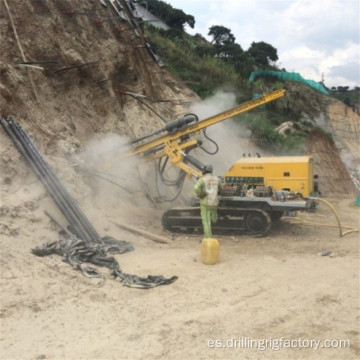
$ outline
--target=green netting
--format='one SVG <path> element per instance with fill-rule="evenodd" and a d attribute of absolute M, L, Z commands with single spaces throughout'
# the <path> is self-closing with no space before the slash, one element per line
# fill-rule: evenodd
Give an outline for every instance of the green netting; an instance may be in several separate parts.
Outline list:
<path fill-rule="evenodd" d="M 278 78 L 278 79 L 287 81 L 289 81 L 287 80 L 300 82 L 305 84 L 324 94 L 328 95 L 328 92 L 325 87 L 321 84 L 313 80 L 309 80 L 305 79 L 298 73 L 296 73 L 292 72 L 292 73 L 280 71 L 273 71 L 260 69 L 251 73 L 249 80 L 250 83 L 254 81 L 257 77 L 262 76 L 269 76 Z"/>

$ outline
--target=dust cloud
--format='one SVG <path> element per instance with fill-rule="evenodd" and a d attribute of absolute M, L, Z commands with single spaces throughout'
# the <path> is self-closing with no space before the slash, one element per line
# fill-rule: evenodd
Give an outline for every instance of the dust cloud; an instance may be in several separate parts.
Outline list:
<path fill-rule="evenodd" d="M 153 162 L 146 164 L 140 159 L 135 157 L 124 158 L 124 154 L 131 149 L 128 138 L 114 134 L 97 136 L 88 142 L 82 155 L 83 167 L 92 176 L 91 185 L 96 194 L 107 198 L 110 203 L 113 199 L 114 186 L 118 187 L 117 191 L 121 193 L 122 199 L 130 198 L 135 193 L 146 192 L 157 198 L 172 198 L 179 189 L 175 186 L 169 187 L 162 184 L 160 180 L 155 177 L 155 166 Z M 191 154 L 205 164 L 212 164 L 214 168 L 214 175 L 223 176 L 237 160 L 243 156 L 254 156 L 262 151 L 250 142 L 250 131 L 237 120 L 227 119 L 206 129 L 206 136 L 201 132 L 202 147 L 210 153 L 217 152 L 212 155 L 200 148 L 193 150 Z M 235 93 L 219 90 L 215 95 L 192 105 L 188 112 L 196 114 L 200 121 L 237 106 Z M 181 194 L 186 198 L 193 197 L 193 185 L 196 180 L 191 177 L 191 181 L 186 180 Z M 179 174 L 179 170 L 168 162 L 166 169 L 166 178 L 174 180 Z M 143 188 L 146 183 L 146 189 Z"/>
<path fill-rule="evenodd" d="M 115 134 L 108 134 L 106 135 L 98 136 L 91 139 L 86 145 L 81 155 L 81 160 L 80 170 L 89 175 L 91 179 L 91 186 L 97 195 L 106 196 L 107 192 L 110 198 L 115 190 L 124 196 L 130 196 L 137 190 L 140 185 L 138 181 L 135 180 L 139 178 L 137 167 L 141 161 L 135 157 L 127 157 L 126 153 L 130 150 L 128 138 Z"/>
<path fill-rule="evenodd" d="M 341 159 L 345 165 L 354 184 L 359 191 L 360 191 L 360 180 L 359 182 L 360 176 L 360 166 L 358 162 L 355 158 L 354 155 L 349 152 L 343 150 L 340 154 Z"/>
<path fill-rule="evenodd" d="M 201 138 L 203 141 L 203 148 L 212 153 L 218 148 L 218 152 L 213 155 L 208 154 L 200 148 L 195 150 L 191 153 L 204 163 L 213 165 L 215 175 L 222 176 L 244 153 L 246 157 L 251 156 L 256 156 L 256 152 L 262 154 L 263 151 L 250 142 L 250 131 L 239 121 L 235 121 L 232 119 L 228 119 L 206 129 L 206 135 L 216 142 L 217 146 L 203 135 Z M 235 94 L 230 92 L 218 91 L 215 95 L 206 99 L 200 103 L 196 103 L 191 107 L 191 111 L 197 115 L 202 120 L 237 106 Z"/>
<path fill-rule="evenodd" d="M 212 96 L 203 100 L 203 101 L 192 104 L 190 110 L 198 116 L 200 120 L 210 117 L 223 111 L 227 110 L 236 106 L 236 97 L 234 93 L 222 91 L 218 91 Z"/>

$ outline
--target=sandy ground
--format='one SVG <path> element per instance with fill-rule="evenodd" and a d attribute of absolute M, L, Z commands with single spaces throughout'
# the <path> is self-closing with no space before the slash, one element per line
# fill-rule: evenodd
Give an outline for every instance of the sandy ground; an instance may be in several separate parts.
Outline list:
<path fill-rule="evenodd" d="M 15 26 L 27 59 L 59 59 L 62 65 L 91 61 L 102 57 L 98 67 L 72 73 L 67 76 L 35 70 L 31 72 L 38 95 L 34 94 L 27 71 L 13 64 L 20 55 L 3 1 L 0 26 L 3 34 L 1 74 L 2 116 L 12 116 L 21 123 L 51 164 L 99 233 L 132 242 L 136 251 L 116 256 L 124 272 L 145 276 L 149 274 L 180 277 L 175 283 L 148 290 L 130 289 L 110 277 L 107 269 L 100 269 L 108 278 L 103 285 L 96 279 L 85 278 L 57 256 L 40 258 L 31 254 L 31 248 L 57 240 L 57 229 L 44 214 L 44 209 L 59 217 L 58 211 L 5 135 L 1 134 L 0 227 L 0 359 L 209 359 L 357 359 L 359 355 L 359 233 L 340 238 L 336 229 L 293 225 L 282 221 L 274 225 L 267 237 L 253 238 L 247 236 L 219 237 L 221 245 L 221 262 L 214 266 L 203 265 L 200 260 L 200 237 L 172 236 L 160 228 L 161 211 L 150 208 L 150 202 L 141 202 L 144 193 L 121 197 L 114 188 L 94 197 L 81 176 L 71 169 L 67 159 L 96 134 L 110 133 L 136 137 L 163 126 L 158 118 L 135 100 L 117 95 L 119 84 L 114 80 L 101 87 L 93 86 L 97 81 L 135 72 L 137 77 L 122 78 L 121 87 L 152 98 L 189 100 L 196 96 L 170 74 L 159 72 L 155 64 L 147 64 L 146 54 L 137 50 L 130 54 L 128 49 L 136 43 L 135 35 L 128 32 L 118 35 L 109 22 L 95 27 L 90 17 L 65 17 L 62 10 L 74 7 L 71 1 L 7 1 L 13 15 Z M 322 178 L 331 185 L 331 192 L 343 190 L 344 176 L 331 153 L 321 148 L 315 165 L 332 164 L 332 168 Z M 354 206 L 355 196 L 329 199 L 338 207 L 342 221 L 351 226 L 359 227 L 359 208 Z M 120 229 L 112 221 L 124 222 L 169 238 L 169 244 L 160 244 Z M 358 134 L 357 121 L 348 122 L 341 107 L 331 127 L 352 139 Z M 184 111 L 176 105 L 166 110 L 159 104 L 154 108 L 168 119 L 175 118 Z M 335 220 L 323 206 L 317 214 L 306 217 L 330 224 Z M 350 340 L 351 348 L 323 348 L 325 340 Z M 298 339 L 322 341 L 319 349 L 302 348 Z M 230 162 L 229 154 L 237 155 L 254 150 L 248 144 L 241 152 L 221 146 Z M 242 348 L 238 345 L 266 341 L 268 349 Z M 275 339 L 293 342 L 294 349 L 283 348 L 276 351 Z M 100 7 L 99 2 L 81 1 L 79 8 Z M 217 110 L 206 105 L 211 115 L 219 112 L 218 101 L 214 101 Z M 325 250 L 333 252 L 328 256 L 318 255 Z M 225 142 L 232 144 L 227 134 Z M 105 188 L 102 183 L 97 190 Z"/>
<path fill-rule="evenodd" d="M 128 288 L 110 277 L 106 268 L 100 270 L 108 278 L 101 287 L 98 280 L 84 277 L 55 255 L 42 258 L 33 256 L 30 252 L 31 248 L 57 239 L 55 228 L 43 215 L 44 208 L 56 211 L 38 183 L 34 181 L 18 192 L 16 197 L 6 193 L 2 199 L 7 205 L 1 208 L 1 319 L 0 359 L 234 359 L 354 359 L 359 357 L 359 233 L 353 233 L 340 238 L 337 229 L 300 226 L 281 221 L 273 226 L 268 236 L 259 238 L 246 236 L 218 237 L 221 244 L 221 261 L 215 266 L 202 265 L 200 257 L 200 236 L 172 236 L 162 231 L 160 225 L 161 212 L 145 208 L 141 210 L 131 205 L 106 208 L 96 207 L 84 202 L 83 209 L 100 233 L 132 242 L 136 251 L 116 256 L 124 272 L 145 276 L 149 274 L 180 277 L 174 284 L 146 290 Z M 358 227 L 359 211 L 353 197 L 330 199 L 339 211 L 342 221 L 348 225 Z M 117 220 L 122 221 L 170 238 L 169 244 L 160 244 L 120 229 L 112 222 Z M 328 209 L 321 206 L 317 214 L 301 214 L 305 218 L 330 224 L 335 222 Z M 350 340 L 351 348 L 324 348 L 325 340 Z M 276 350 L 276 340 L 280 338 L 293 341 L 294 349 L 284 348 Z M 268 340 L 267 349 L 240 348 L 241 340 L 243 345 Z M 307 345 L 310 340 L 322 341 L 319 348 L 298 348 Z M 333 252 L 328 256 L 319 255 L 324 249 Z"/>

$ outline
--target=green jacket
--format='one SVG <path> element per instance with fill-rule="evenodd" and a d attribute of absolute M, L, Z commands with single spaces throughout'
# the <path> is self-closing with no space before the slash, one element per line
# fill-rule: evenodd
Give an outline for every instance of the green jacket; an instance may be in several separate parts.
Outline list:
<path fill-rule="evenodd" d="M 221 191 L 221 183 L 219 178 L 211 174 L 206 174 L 199 179 L 196 183 L 194 187 L 195 192 L 197 196 L 200 200 L 200 205 L 203 205 L 211 207 L 216 207 L 218 204 L 218 195 Z"/>

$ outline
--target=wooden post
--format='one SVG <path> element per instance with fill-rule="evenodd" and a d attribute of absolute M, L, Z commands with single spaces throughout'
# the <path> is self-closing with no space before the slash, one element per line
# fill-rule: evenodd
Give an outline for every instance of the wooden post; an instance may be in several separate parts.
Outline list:
<path fill-rule="evenodd" d="M 155 242 L 159 243 L 168 244 L 169 242 L 169 240 L 167 238 L 151 233 L 147 231 L 141 230 L 128 225 L 122 224 L 112 221 L 110 222 L 112 222 L 119 227 L 128 231 L 138 234 Z"/>

